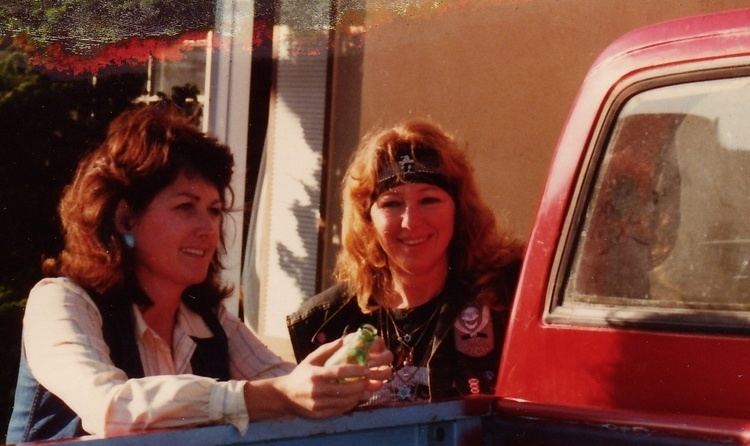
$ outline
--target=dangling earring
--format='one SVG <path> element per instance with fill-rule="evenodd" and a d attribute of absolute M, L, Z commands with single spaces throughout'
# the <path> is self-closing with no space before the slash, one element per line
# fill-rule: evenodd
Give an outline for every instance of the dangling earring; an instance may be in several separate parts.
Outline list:
<path fill-rule="evenodd" d="M 126 246 L 131 249 L 134 248 L 135 244 L 135 239 L 133 234 L 128 232 L 128 233 L 123 234 L 123 240 Z"/>

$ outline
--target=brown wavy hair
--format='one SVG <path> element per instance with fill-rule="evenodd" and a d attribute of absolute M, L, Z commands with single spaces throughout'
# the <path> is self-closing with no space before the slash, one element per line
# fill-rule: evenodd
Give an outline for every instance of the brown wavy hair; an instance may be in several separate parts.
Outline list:
<path fill-rule="evenodd" d="M 232 207 L 233 195 L 230 185 L 234 162 L 230 149 L 203 133 L 175 106 L 166 101 L 153 105 L 136 107 L 121 114 L 110 123 L 104 142 L 80 161 L 71 184 L 64 190 L 59 209 L 65 241 L 64 248 L 57 258 L 46 259 L 43 264 L 43 272 L 49 276 L 62 275 L 68 277 L 86 289 L 100 295 L 104 295 L 123 286 L 135 284 L 130 256 L 119 233 L 115 230 L 115 210 L 122 199 L 137 214 L 145 210 L 156 194 L 174 181 L 180 173 L 197 174 L 217 187 L 225 211 Z M 219 274 L 222 268 L 218 250 L 210 265 L 206 281 L 191 288 L 194 293 L 207 297 L 215 304 L 231 292 L 220 283 Z M 224 252 L 224 239 L 222 234 L 221 247 Z"/>
<path fill-rule="evenodd" d="M 430 148 L 436 150 L 440 159 L 440 174 L 445 182 L 444 189 L 451 194 L 456 208 L 454 234 L 449 249 L 449 272 L 469 287 L 467 296 L 472 296 L 484 303 L 497 306 L 507 305 L 510 297 L 502 282 L 506 276 L 503 271 L 506 266 L 519 260 L 522 254 L 522 245 L 511 236 L 498 228 L 494 213 L 482 200 L 466 153 L 448 133 L 428 121 L 415 119 L 404 122 L 388 129 L 372 132 L 365 136 L 354 155 L 343 180 L 342 205 L 342 248 L 338 255 L 334 275 L 337 281 L 344 284 L 348 293 L 357 296 L 360 308 L 366 312 L 393 305 L 388 299 L 392 284 L 387 255 L 378 242 L 369 211 L 376 198 L 378 174 L 386 163 L 394 163 L 396 151 L 406 146 L 413 149 Z"/>

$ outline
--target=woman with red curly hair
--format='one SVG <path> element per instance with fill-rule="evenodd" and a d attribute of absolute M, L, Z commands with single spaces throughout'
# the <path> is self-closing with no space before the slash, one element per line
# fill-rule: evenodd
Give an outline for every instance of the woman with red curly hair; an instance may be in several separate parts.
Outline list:
<path fill-rule="evenodd" d="M 81 161 L 71 185 L 65 191 L 59 208 L 66 243 L 60 255 L 43 263 L 47 276 L 31 290 L 24 317 L 23 348 L 14 408 L 6 440 L 10 443 L 80 436 L 86 433 L 107 436 L 151 429 L 228 422 L 244 432 L 250 420 L 289 414 L 318 418 L 344 413 L 369 396 L 390 374 L 391 354 L 379 346 L 370 357 L 372 368 L 356 365 L 324 366 L 325 361 L 341 344 L 340 340 L 324 345 L 296 367 L 273 354 L 244 324 L 220 304 L 230 290 L 220 282 L 223 219 L 233 200 L 230 185 L 234 159 L 227 147 L 202 133 L 173 107 L 165 103 L 127 111 L 112 122 L 104 143 Z"/>
<path fill-rule="evenodd" d="M 510 304 L 515 287 L 522 247 L 498 227 L 492 210 L 481 200 L 466 153 L 451 137 L 438 127 L 426 121 L 413 120 L 366 136 L 356 152 L 344 178 L 343 195 L 342 245 L 335 269 L 335 286 L 305 301 L 299 310 L 286 318 L 298 361 L 321 344 L 345 334 L 363 323 L 370 323 L 379 329 L 394 357 L 392 379 L 373 397 L 372 402 L 427 401 L 475 393 L 492 393 Z"/>

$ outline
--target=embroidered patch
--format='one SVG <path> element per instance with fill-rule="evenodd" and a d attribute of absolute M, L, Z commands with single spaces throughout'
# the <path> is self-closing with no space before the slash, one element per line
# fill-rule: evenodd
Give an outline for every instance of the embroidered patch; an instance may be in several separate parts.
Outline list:
<path fill-rule="evenodd" d="M 404 154 L 399 158 L 398 163 L 401 170 L 403 174 L 415 172 L 414 171 L 415 162 L 409 154 Z"/>
<path fill-rule="evenodd" d="M 471 394 L 477 394 L 481 392 L 480 383 L 479 379 L 475 378 L 471 378 L 469 379 L 468 380 L 469 390 Z"/>
<path fill-rule="evenodd" d="M 491 315 L 489 308 L 485 305 L 480 305 L 476 303 L 471 303 L 462 309 L 454 323 L 454 337 L 456 348 L 459 352 L 472 357 L 481 357 L 486 355 L 494 349 L 494 344 L 495 340 Z"/>

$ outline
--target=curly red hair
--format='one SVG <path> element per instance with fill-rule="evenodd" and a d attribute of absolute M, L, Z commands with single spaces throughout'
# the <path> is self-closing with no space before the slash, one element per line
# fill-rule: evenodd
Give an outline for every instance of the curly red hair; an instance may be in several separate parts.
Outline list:
<path fill-rule="evenodd" d="M 520 259 L 523 247 L 510 234 L 499 231 L 493 211 L 482 201 L 466 152 L 460 148 L 453 138 L 436 125 L 424 120 L 410 120 L 393 127 L 366 135 L 355 153 L 343 180 L 342 213 L 342 248 L 338 255 L 334 275 L 337 281 L 345 285 L 349 293 L 357 296 L 360 308 L 368 313 L 382 306 L 388 307 L 394 304 L 387 299 L 393 284 L 387 256 L 378 242 L 370 216 L 370 209 L 376 197 L 378 174 L 384 163 L 393 163 L 398 149 L 405 147 L 434 149 L 438 154 L 440 159 L 440 174 L 445 182 L 445 189 L 451 194 L 456 206 L 456 219 L 453 240 L 451 241 L 449 263 L 452 272 L 471 287 L 468 293 L 484 303 L 499 305 L 508 303 L 499 301 L 507 296 L 496 287 L 505 266 Z"/>
<path fill-rule="evenodd" d="M 233 197 L 230 184 L 234 161 L 228 148 L 202 132 L 174 106 L 164 103 L 140 107 L 125 112 L 113 120 L 109 127 L 104 142 L 80 161 L 72 182 L 65 190 L 59 206 L 59 210 L 65 241 L 64 250 L 55 258 L 47 259 L 42 266 L 46 275 L 65 275 L 83 287 L 98 294 L 104 294 L 123 284 L 132 272 L 123 240 L 115 228 L 114 218 L 117 205 L 123 199 L 136 214 L 145 209 L 156 194 L 184 172 L 202 177 L 216 186 L 225 209 L 230 208 Z M 217 253 L 211 263 L 206 281 L 199 286 L 218 301 L 230 291 L 221 285 L 218 276 L 222 266 Z"/>

